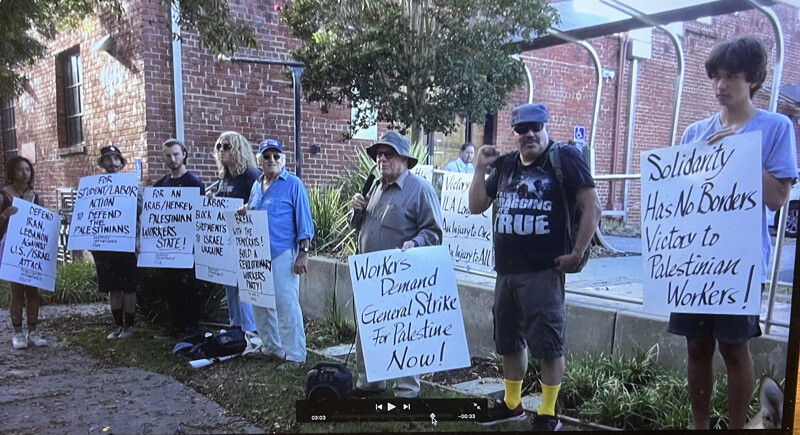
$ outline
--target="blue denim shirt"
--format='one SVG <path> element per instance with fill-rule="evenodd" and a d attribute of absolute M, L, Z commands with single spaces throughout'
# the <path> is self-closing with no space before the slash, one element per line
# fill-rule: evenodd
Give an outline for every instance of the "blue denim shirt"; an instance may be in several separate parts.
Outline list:
<path fill-rule="evenodd" d="M 289 249 L 297 249 L 299 242 L 304 239 L 313 239 L 314 229 L 307 190 L 300 179 L 283 168 L 281 172 L 273 183 L 267 189 L 265 193 L 261 190 L 261 177 L 253 184 L 248 202 L 250 210 L 266 210 L 268 214 L 269 235 L 271 254 L 273 259 Z"/>

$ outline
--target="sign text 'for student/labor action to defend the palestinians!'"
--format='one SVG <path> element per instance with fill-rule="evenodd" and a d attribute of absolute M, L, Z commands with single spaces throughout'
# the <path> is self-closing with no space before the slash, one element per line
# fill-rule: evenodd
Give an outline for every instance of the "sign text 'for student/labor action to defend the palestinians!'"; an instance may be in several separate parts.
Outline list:
<path fill-rule="evenodd" d="M 457 286 L 448 249 L 444 246 L 410 248 L 405 253 L 397 249 L 350 256 L 349 263 L 357 314 L 358 327 L 368 382 L 470 366 L 470 361 Z"/>
<path fill-rule="evenodd" d="M 642 245 L 644 274 L 643 295 L 645 310 L 656 313 L 683 312 L 729 314 L 759 314 L 761 304 L 762 206 L 761 133 L 757 132 L 730 136 L 709 145 L 706 141 L 642 152 Z"/>
<path fill-rule="evenodd" d="M 87 176 L 80 179 L 75 201 L 69 232 L 68 250 L 84 250 L 130 252 L 135 252 L 136 238 L 137 201 L 139 193 L 139 183 L 135 173 L 119 173 Z"/>
<path fill-rule="evenodd" d="M 60 222 L 60 216 L 50 210 L 16 197 L 11 205 L 18 208 L 18 212 L 10 217 L 5 241 L 0 269 L 0 279 L 53 291 L 55 282 L 57 263 L 58 237 Z"/>

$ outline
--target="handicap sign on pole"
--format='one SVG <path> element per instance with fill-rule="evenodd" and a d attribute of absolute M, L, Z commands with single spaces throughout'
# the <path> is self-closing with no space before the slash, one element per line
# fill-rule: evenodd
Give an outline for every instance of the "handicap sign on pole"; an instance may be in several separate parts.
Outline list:
<path fill-rule="evenodd" d="M 574 127 L 574 134 L 573 138 L 576 146 L 578 146 L 582 150 L 585 145 L 586 131 L 585 126 L 578 125 Z"/>

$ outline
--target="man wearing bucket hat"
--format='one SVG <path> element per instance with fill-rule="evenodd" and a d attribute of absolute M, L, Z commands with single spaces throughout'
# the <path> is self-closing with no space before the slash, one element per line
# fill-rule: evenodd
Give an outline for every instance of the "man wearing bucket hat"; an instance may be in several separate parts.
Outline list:
<path fill-rule="evenodd" d="M 275 294 L 275 309 L 253 305 L 253 312 L 256 328 L 263 343 L 261 352 L 274 359 L 282 360 L 275 370 L 292 370 L 302 368 L 307 356 L 305 331 L 299 297 L 300 275 L 307 272 L 308 257 L 314 232 L 308 193 L 301 180 L 285 168 L 285 156 L 280 140 L 266 139 L 260 143 L 258 157 L 263 174 L 252 186 L 248 202 L 240 208 L 239 213 L 243 214 L 248 210 L 266 210 L 268 214 L 270 251 L 272 272 Z"/>
<path fill-rule="evenodd" d="M 114 329 L 107 335 L 107 339 L 123 339 L 131 337 L 134 333 L 134 328 L 136 305 L 136 290 L 139 279 L 136 254 L 132 252 L 90 251 L 94 259 L 97 271 L 98 291 L 109 294 L 110 307 L 115 325 Z M 118 173 L 125 167 L 127 162 L 118 147 L 111 144 L 100 149 L 100 155 L 97 160 L 97 165 L 109 174 Z M 139 194 L 137 204 L 137 217 L 141 209 L 143 200 Z"/>
<path fill-rule="evenodd" d="M 361 253 L 400 248 L 404 251 L 413 247 L 437 245 L 442 244 L 442 223 L 439 200 L 431 185 L 409 171 L 417 164 L 417 159 L 410 154 L 410 140 L 395 131 L 390 130 L 383 134 L 380 139 L 366 150 L 368 154 L 376 163 L 381 175 L 377 183 L 367 189 L 368 195 L 355 194 L 351 202 L 353 213 L 351 225 L 359 231 L 358 248 Z M 356 397 L 364 397 L 382 392 L 386 386 L 385 381 L 369 383 L 366 379 L 366 372 L 360 340 L 356 340 L 357 382 L 352 394 Z M 394 393 L 395 397 L 412 398 L 418 397 L 420 388 L 419 375 L 402 377 L 395 380 Z"/>
<path fill-rule="evenodd" d="M 486 425 L 507 421 L 522 421 L 527 418 L 521 405 L 521 384 L 527 368 L 527 346 L 533 357 L 541 360 L 542 405 L 533 421 L 533 431 L 554 431 L 560 429 L 561 423 L 555 412 L 555 403 L 565 369 L 564 350 L 566 331 L 564 292 L 565 273 L 577 265 L 588 247 L 600 218 L 601 210 L 591 174 L 582 156 L 575 147 L 557 146 L 552 152 L 558 152 L 563 174 L 563 183 L 558 180 L 549 155 L 554 142 L 550 140 L 546 126 L 549 112 L 545 104 L 537 103 L 518 106 L 511 112 L 511 122 L 517 150 L 502 156 L 495 146 L 485 145 L 478 150 L 473 180 L 469 192 L 469 204 L 471 213 L 483 213 L 498 198 L 498 207 L 494 233 L 496 281 L 493 311 L 495 344 L 498 353 L 503 356 L 505 391 L 504 401 L 489 409 Z M 578 204 L 583 210 L 573 249 L 565 253 L 567 210 L 564 201 Z M 486 168 L 490 165 L 496 169 L 486 180 Z"/>

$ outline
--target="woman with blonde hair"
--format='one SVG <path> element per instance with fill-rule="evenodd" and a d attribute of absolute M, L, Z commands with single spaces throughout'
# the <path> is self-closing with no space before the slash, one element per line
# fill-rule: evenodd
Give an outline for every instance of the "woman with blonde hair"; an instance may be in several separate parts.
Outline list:
<path fill-rule="evenodd" d="M 220 181 L 217 188 L 216 195 L 222 197 L 239 198 L 246 202 L 249 198 L 251 188 L 260 175 L 254 159 L 252 145 L 244 136 L 237 132 L 228 131 L 221 134 L 215 144 L 213 153 L 219 172 Z M 225 285 L 226 291 L 230 326 L 239 326 L 245 331 L 255 331 L 256 327 L 253 318 L 252 306 L 248 303 L 240 301 L 238 287 Z"/>

